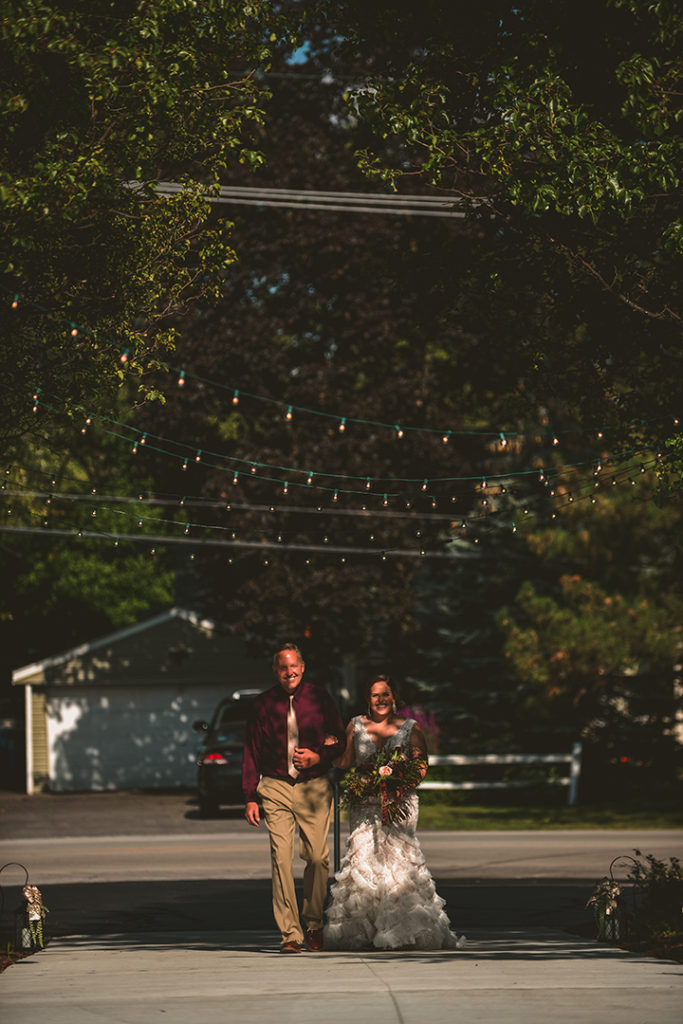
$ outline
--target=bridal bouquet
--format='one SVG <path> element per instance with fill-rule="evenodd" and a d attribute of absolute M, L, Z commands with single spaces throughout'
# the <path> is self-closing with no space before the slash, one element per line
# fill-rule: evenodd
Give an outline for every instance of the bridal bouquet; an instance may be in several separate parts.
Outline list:
<path fill-rule="evenodd" d="M 392 824 L 405 818 L 408 810 L 403 803 L 403 798 L 420 783 L 426 762 L 421 760 L 408 759 L 400 749 L 390 751 L 378 751 L 371 761 L 351 768 L 345 775 L 341 782 L 343 792 L 342 801 L 343 806 L 356 806 L 367 800 L 379 800 L 382 813 L 382 824 Z"/>

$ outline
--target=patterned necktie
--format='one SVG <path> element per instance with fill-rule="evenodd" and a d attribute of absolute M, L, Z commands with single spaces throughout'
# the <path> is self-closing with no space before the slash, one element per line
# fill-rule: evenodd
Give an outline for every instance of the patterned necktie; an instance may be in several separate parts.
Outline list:
<path fill-rule="evenodd" d="M 288 774 L 293 778 L 297 778 L 300 773 L 293 763 L 293 756 L 299 740 L 297 720 L 293 705 L 293 696 L 289 696 L 289 707 L 287 715 L 287 746 Z"/>

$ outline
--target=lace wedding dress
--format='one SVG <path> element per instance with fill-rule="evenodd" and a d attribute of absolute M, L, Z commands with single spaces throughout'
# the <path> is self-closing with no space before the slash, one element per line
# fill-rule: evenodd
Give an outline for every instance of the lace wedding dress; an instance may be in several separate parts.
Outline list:
<path fill-rule="evenodd" d="M 414 791 L 405 798 L 407 817 L 400 822 L 382 826 L 380 802 L 372 799 L 350 809 L 350 835 L 340 870 L 332 887 L 324 933 L 325 949 L 353 950 L 366 948 L 385 949 L 431 949 L 453 948 L 465 944 L 450 928 L 450 922 L 443 909 L 445 901 L 438 896 L 415 833 L 418 815 L 418 797 Z M 378 748 L 360 716 L 354 719 L 353 739 L 356 765 L 371 760 Z M 410 736 L 415 721 L 407 718 L 394 735 L 385 740 L 384 749 L 391 750 L 398 747 L 411 756 Z"/>

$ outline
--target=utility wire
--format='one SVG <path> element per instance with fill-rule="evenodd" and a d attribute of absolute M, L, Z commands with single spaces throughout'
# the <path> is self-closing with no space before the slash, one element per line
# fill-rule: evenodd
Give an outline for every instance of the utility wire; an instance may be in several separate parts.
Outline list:
<path fill-rule="evenodd" d="M 354 213 L 372 213 L 405 216 L 419 215 L 461 219 L 466 217 L 468 211 L 481 203 L 467 201 L 458 197 L 443 197 L 408 195 L 385 195 L 372 193 L 266 188 L 254 188 L 243 186 L 222 186 L 216 191 L 207 189 L 205 201 L 216 204 L 249 205 L 298 209 L 325 210 Z M 168 196 L 179 194 L 186 188 L 181 182 L 156 182 L 151 187 L 158 196 Z M 125 182 L 126 187 L 136 190 L 143 187 L 139 181 Z M 466 209 L 456 209 L 459 205 Z"/>

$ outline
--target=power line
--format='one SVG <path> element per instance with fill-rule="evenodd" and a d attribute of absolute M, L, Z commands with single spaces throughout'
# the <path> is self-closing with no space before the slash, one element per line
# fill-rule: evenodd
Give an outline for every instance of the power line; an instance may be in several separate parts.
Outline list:
<path fill-rule="evenodd" d="M 413 215 L 463 219 L 471 209 L 482 204 L 482 201 L 471 201 L 458 197 L 450 197 L 411 195 L 393 195 L 359 192 L 350 192 L 298 189 L 258 188 L 242 186 L 220 186 L 217 190 L 207 189 L 204 196 L 207 202 L 216 204 L 249 205 L 276 208 L 326 210 L 339 212 L 387 214 L 395 216 L 409 216 Z M 181 182 L 153 182 L 151 187 L 158 196 L 170 196 L 182 193 L 186 187 Z M 140 181 L 125 182 L 126 187 L 136 190 L 144 187 Z"/>

